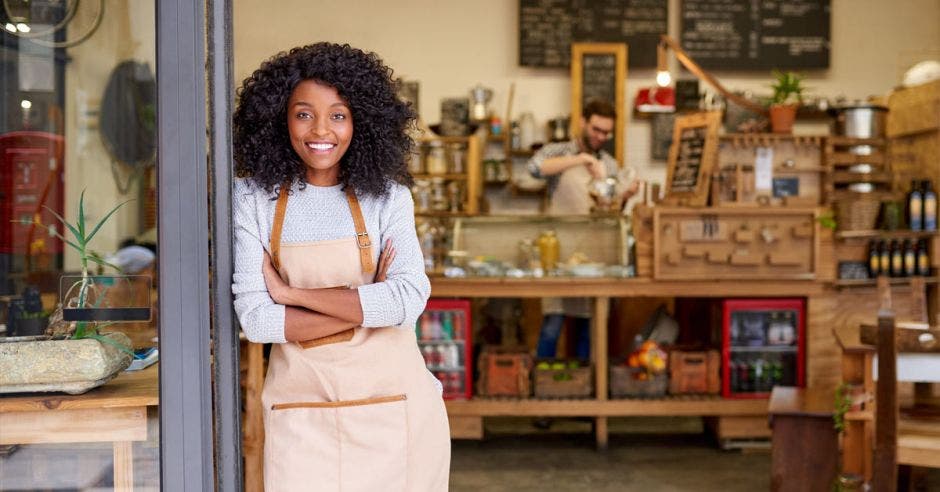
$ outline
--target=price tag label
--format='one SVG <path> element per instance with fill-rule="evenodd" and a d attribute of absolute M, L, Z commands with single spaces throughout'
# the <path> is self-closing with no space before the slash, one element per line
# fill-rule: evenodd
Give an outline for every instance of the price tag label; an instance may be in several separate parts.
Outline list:
<path fill-rule="evenodd" d="M 772 189 L 773 167 L 773 149 L 768 147 L 758 147 L 756 150 L 756 156 L 754 168 L 755 170 L 755 189 L 759 191 L 763 190 L 767 191 Z"/>

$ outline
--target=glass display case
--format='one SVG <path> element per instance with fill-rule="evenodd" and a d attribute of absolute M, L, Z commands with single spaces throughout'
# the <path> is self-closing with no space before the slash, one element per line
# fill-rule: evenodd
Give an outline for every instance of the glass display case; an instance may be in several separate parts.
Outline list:
<path fill-rule="evenodd" d="M 725 299 L 722 304 L 722 395 L 727 398 L 768 398 L 773 386 L 804 386 L 805 373 L 804 364 L 805 340 L 805 301 L 801 299 Z"/>
<path fill-rule="evenodd" d="M 462 217 L 454 219 L 450 237 L 446 263 L 450 268 L 443 271 L 446 276 L 486 276 L 527 277 L 558 276 L 593 277 L 632 277 L 632 237 L 628 217 L 617 215 L 556 216 L 542 215 L 516 215 L 512 216 L 490 216 Z"/>

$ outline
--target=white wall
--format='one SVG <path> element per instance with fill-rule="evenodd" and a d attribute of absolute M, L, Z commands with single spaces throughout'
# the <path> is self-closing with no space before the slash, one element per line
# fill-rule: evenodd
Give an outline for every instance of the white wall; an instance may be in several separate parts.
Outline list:
<path fill-rule="evenodd" d="M 345 42 L 359 48 L 377 52 L 399 75 L 420 81 L 420 108 L 423 119 L 430 123 L 438 122 L 440 100 L 445 97 L 464 96 L 477 82 L 495 89 L 494 109 L 503 114 L 510 82 L 517 83 L 513 114 L 532 110 L 538 122 L 569 112 L 569 86 L 567 70 L 519 68 L 518 63 L 518 0 L 485 0 L 461 1 L 417 0 L 376 1 L 360 0 L 335 1 L 283 0 L 274 3 L 263 0 L 234 0 L 234 31 L 236 84 L 275 52 L 318 41 Z M 901 73 L 914 61 L 930 57 L 940 59 L 940 0 L 832 0 L 832 45 L 830 69 L 807 74 L 812 95 L 855 98 L 883 94 L 899 82 Z M 626 133 L 626 161 L 639 168 L 642 177 L 663 180 L 664 162 L 651 162 L 649 155 L 649 123 L 628 118 Z M 715 72 L 721 82 L 729 88 L 768 92 L 770 73 Z M 653 70 L 631 70 L 628 75 L 626 99 L 631 102 L 639 87 L 653 85 Z M 679 25 L 679 0 L 670 0 L 670 33 L 676 36 Z"/>

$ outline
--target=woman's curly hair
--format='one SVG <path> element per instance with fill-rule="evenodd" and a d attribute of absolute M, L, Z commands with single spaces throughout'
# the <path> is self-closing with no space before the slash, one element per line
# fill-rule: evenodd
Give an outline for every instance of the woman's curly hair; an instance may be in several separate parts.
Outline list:
<path fill-rule="evenodd" d="M 353 134 L 349 147 L 340 162 L 339 180 L 344 186 L 351 186 L 357 193 L 375 196 L 386 196 L 393 181 L 410 186 L 413 182 L 406 165 L 414 144 L 407 132 L 416 118 L 410 106 L 397 97 L 398 84 L 392 78 L 392 72 L 377 55 L 344 45 L 322 42 L 283 52 L 266 61 L 243 82 L 237 93 L 239 101 L 233 116 L 234 138 L 234 155 L 237 176 L 249 177 L 268 193 L 275 193 L 282 184 L 299 180 L 304 187 L 306 167 L 291 145 L 287 124 L 287 103 L 294 89 L 301 81 L 312 79 L 336 89 L 352 113 Z"/>

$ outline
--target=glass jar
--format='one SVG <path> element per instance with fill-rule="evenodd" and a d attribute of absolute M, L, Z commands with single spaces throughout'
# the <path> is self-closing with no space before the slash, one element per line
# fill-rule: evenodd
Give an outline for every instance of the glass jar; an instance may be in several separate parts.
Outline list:
<path fill-rule="evenodd" d="M 541 265 L 544 271 L 547 273 L 555 270 L 557 264 L 560 256 L 560 247 L 558 239 L 554 230 L 546 230 L 541 233 L 537 241 Z"/>
<path fill-rule="evenodd" d="M 447 166 L 444 149 L 440 141 L 433 141 L 429 150 L 426 161 L 426 171 L 430 174 L 447 174 Z"/>
<path fill-rule="evenodd" d="M 460 174 L 464 173 L 465 164 L 464 166 L 465 153 L 460 143 L 453 143 L 448 145 L 449 162 L 450 172 L 456 174 Z"/>

